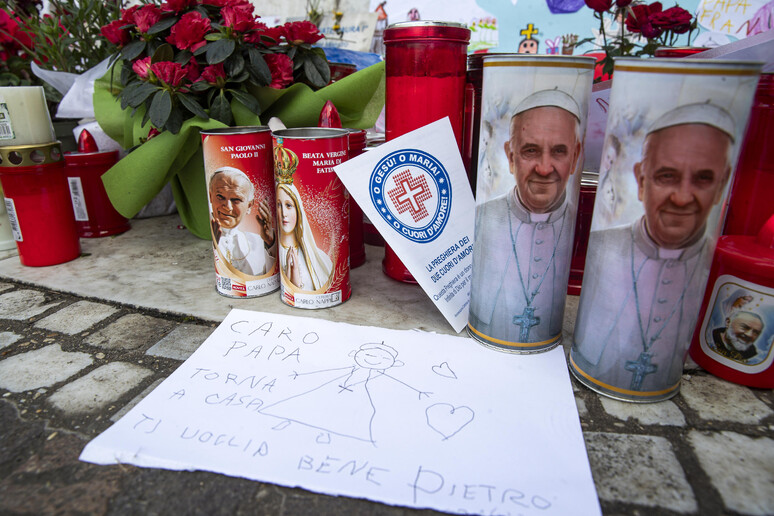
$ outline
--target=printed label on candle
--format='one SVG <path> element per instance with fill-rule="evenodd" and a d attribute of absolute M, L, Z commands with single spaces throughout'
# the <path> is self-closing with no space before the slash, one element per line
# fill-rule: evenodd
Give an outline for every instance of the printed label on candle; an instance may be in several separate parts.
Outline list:
<path fill-rule="evenodd" d="M 68 180 L 72 203 L 76 221 L 88 221 L 89 219 L 81 181 L 80 177 L 67 177 Z"/>
<path fill-rule="evenodd" d="M 0 140 L 11 140 L 15 138 L 14 132 L 11 123 L 11 119 L 9 111 L 7 105 L 4 103 L 0 103 Z"/>
<path fill-rule="evenodd" d="M 774 341 L 774 289 L 749 282 L 731 275 L 722 275 L 716 281 L 699 337 L 701 347 L 705 354 L 720 363 L 743 373 L 755 374 L 767 370 L 774 359 L 772 348 Z"/>
<path fill-rule="evenodd" d="M 23 238 L 16 213 L 13 199 L 8 198 L 4 198 L 7 213 L 9 220 L 10 225 L 14 239 L 18 242 L 22 242 Z"/>

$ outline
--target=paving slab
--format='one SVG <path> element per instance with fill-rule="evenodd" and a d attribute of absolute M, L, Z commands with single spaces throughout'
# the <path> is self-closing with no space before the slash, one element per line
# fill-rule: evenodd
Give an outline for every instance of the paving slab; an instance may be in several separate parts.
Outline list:
<path fill-rule="evenodd" d="M 143 399 L 153 391 L 157 387 L 165 380 L 163 379 L 159 379 L 146 388 L 145 390 L 134 398 L 127 404 L 114 414 L 110 418 L 111 421 L 116 422 L 125 415 L 135 406 Z"/>
<path fill-rule="evenodd" d="M 147 355 L 159 356 L 183 361 L 188 359 L 191 355 L 209 336 L 215 330 L 211 327 L 184 323 L 174 329 L 146 352 Z"/>
<path fill-rule="evenodd" d="M 0 361 L 0 388 L 13 392 L 22 392 L 45 387 L 49 387 L 66 380 L 92 364 L 93 360 L 89 354 L 81 352 L 64 352 L 59 344 L 53 344 L 43 348 L 19 354 Z"/>
<path fill-rule="evenodd" d="M 712 421 L 731 422 L 747 424 L 758 424 L 763 419 L 774 413 L 768 406 L 757 398 L 749 388 L 729 382 L 713 376 L 692 376 L 689 381 L 683 380 L 681 387 L 681 394 L 686 403 L 697 412 L 702 419 Z"/>
<path fill-rule="evenodd" d="M 765 437 L 755 438 L 728 431 L 708 433 L 693 430 L 688 437 L 700 462 L 729 509 L 745 514 L 761 516 L 774 514 L 774 440 Z"/>
<path fill-rule="evenodd" d="M 585 432 L 584 436 L 598 494 L 601 500 L 638 504 L 651 508 L 654 512 L 660 509 L 669 509 L 683 513 L 696 512 L 697 503 L 692 490 L 686 479 L 683 469 L 675 454 L 669 441 L 663 437 L 642 435 L 631 435 L 601 432 Z"/>
<path fill-rule="evenodd" d="M 83 332 L 118 311 L 118 309 L 108 305 L 87 301 L 78 301 L 36 322 L 34 326 L 70 335 L 74 335 Z"/>
<path fill-rule="evenodd" d="M 644 425 L 656 425 L 684 427 L 686 424 L 685 417 L 675 403 L 671 401 L 665 401 L 657 403 L 641 404 L 628 403 L 604 397 L 599 397 L 605 411 L 610 415 L 622 421 L 626 421 L 632 419 Z"/>
<path fill-rule="evenodd" d="M 16 342 L 23 337 L 12 332 L 0 332 L 0 350 Z"/>
<path fill-rule="evenodd" d="M 0 319 L 21 320 L 25 320 L 38 315 L 60 304 L 60 302 L 47 303 L 45 295 L 37 290 L 17 290 L 0 295 Z"/>
<path fill-rule="evenodd" d="M 96 412 L 110 404 L 115 402 L 123 395 L 137 386 L 146 378 L 152 374 L 152 372 L 140 366 L 123 362 L 113 362 L 98 368 L 84 376 L 60 388 L 48 400 L 53 406 L 69 415 L 92 413 Z"/>
<path fill-rule="evenodd" d="M 133 350 L 154 344 L 168 332 L 174 328 L 175 324 L 167 320 L 139 314 L 129 314 L 118 319 L 104 328 L 86 337 L 83 341 L 90 345 L 111 350 Z"/>

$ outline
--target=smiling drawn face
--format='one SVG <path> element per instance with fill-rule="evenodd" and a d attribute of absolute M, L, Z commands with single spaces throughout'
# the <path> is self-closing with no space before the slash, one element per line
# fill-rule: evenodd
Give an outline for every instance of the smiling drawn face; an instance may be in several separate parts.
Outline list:
<path fill-rule="evenodd" d="M 638 198 L 643 203 L 648 233 L 657 245 L 665 248 L 676 249 L 684 248 L 702 236 L 704 226 L 713 206 L 719 202 L 730 172 L 728 157 L 731 140 L 729 136 L 715 127 L 703 124 L 684 124 L 665 128 L 651 134 L 646 138 L 642 161 L 636 164 L 634 170 L 638 187 Z"/>
<path fill-rule="evenodd" d="M 375 369 L 386 369 L 392 367 L 395 363 L 395 357 L 387 350 L 377 346 L 359 350 L 355 355 L 355 362 L 360 366 L 364 368 Z"/>

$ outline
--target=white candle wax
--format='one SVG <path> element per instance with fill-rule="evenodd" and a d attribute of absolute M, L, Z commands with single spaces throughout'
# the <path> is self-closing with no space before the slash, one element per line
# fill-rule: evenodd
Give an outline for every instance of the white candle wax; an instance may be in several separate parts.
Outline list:
<path fill-rule="evenodd" d="M 0 87 L 0 146 L 11 146 L 49 143 L 56 140 L 47 106 L 43 88 L 39 86 L 11 86 L 9 87 Z"/>

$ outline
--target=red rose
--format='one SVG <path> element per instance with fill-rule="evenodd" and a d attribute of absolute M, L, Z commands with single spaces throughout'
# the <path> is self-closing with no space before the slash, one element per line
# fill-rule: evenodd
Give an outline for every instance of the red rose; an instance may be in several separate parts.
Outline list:
<path fill-rule="evenodd" d="M 229 27 L 238 32 L 246 32 L 254 28 L 255 24 L 255 18 L 253 14 L 254 7 L 251 3 L 250 5 L 226 6 L 221 9 L 221 15 L 223 19 L 223 25 Z"/>
<path fill-rule="evenodd" d="M 594 10 L 594 11 L 602 13 L 608 11 L 612 6 L 613 0 L 585 0 L 586 6 Z"/>
<path fill-rule="evenodd" d="M 182 50 L 187 49 L 193 51 L 206 44 L 204 37 L 210 30 L 211 27 L 209 18 L 204 18 L 201 14 L 196 11 L 192 11 L 183 15 L 177 23 L 172 27 L 170 35 L 166 41 Z"/>
<path fill-rule="evenodd" d="M 187 70 L 178 63 L 166 61 L 151 64 L 150 69 L 157 78 L 167 85 L 174 88 L 180 85 L 187 75 Z"/>
<path fill-rule="evenodd" d="M 201 74 L 201 79 L 211 84 L 221 87 L 225 85 L 226 74 L 222 63 L 216 64 L 205 67 Z"/>
<path fill-rule="evenodd" d="M 631 12 L 627 17 L 625 22 L 627 30 L 633 33 L 640 33 L 646 38 L 651 39 L 660 36 L 663 30 L 653 25 L 651 17 L 656 14 L 662 12 L 662 4 L 659 2 L 655 2 L 649 5 L 639 4 L 631 6 Z"/>
<path fill-rule="evenodd" d="M 266 54 L 264 58 L 271 71 L 272 81 L 269 86 L 276 89 L 281 89 L 290 85 L 293 81 L 293 62 L 286 54 Z"/>
<path fill-rule="evenodd" d="M 122 46 L 128 43 L 131 38 L 129 31 L 121 28 L 127 24 L 123 21 L 119 20 L 115 20 L 101 28 L 101 34 L 109 41 L 113 44 L 118 46 Z"/>
<path fill-rule="evenodd" d="M 136 12 L 141 8 L 138 4 L 127 9 L 121 11 L 121 21 L 123 21 L 127 24 L 134 24 L 135 22 L 134 16 Z"/>
<path fill-rule="evenodd" d="M 301 21 L 299 22 L 287 23 L 284 25 L 285 33 L 284 35 L 287 41 L 292 44 L 297 45 L 304 43 L 312 44 L 325 37 L 319 33 L 317 26 L 308 21 Z"/>
<path fill-rule="evenodd" d="M 166 0 L 161 6 L 162 11 L 179 13 L 195 6 L 197 2 L 194 0 Z"/>
<path fill-rule="evenodd" d="M 253 6 L 249 0 L 201 0 L 202 4 L 210 5 L 220 7 L 232 6 L 231 7 L 248 5 Z"/>
<path fill-rule="evenodd" d="M 143 33 L 147 33 L 150 28 L 161 19 L 162 15 L 160 8 L 152 4 L 147 4 L 134 13 L 134 22 L 139 32 Z"/>
<path fill-rule="evenodd" d="M 682 34 L 689 31 L 692 19 L 692 15 L 686 10 L 678 6 L 674 6 L 662 12 L 651 15 L 650 19 L 654 26 L 664 30 L 670 30 L 677 34 Z"/>
<path fill-rule="evenodd" d="M 146 57 L 142 59 L 137 59 L 132 65 L 132 70 L 137 74 L 140 79 L 144 80 L 144 81 L 148 79 L 148 75 L 151 68 L 151 57 Z"/>

